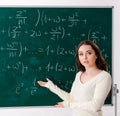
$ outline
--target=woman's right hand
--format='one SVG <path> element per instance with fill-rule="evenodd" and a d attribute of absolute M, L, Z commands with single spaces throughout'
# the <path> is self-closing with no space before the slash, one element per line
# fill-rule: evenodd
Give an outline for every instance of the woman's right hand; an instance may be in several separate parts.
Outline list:
<path fill-rule="evenodd" d="M 45 87 L 45 84 L 48 83 L 40 80 L 36 82 L 40 85 L 40 86 Z"/>
<path fill-rule="evenodd" d="M 45 85 L 46 85 L 48 81 L 51 81 L 47 78 L 46 77 L 47 82 L 39 80 L 39 81 L 36 82 L 40 85 L 40 86 L 45 87 Z"/>

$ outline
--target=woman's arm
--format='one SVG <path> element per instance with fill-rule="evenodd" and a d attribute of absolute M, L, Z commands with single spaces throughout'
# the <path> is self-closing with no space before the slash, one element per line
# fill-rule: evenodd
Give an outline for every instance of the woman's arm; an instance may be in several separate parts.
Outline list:
<path fill-rule="evenodd" d="M 54 84 L 53 83 L 52 81 L 47 78 L 47 82 L 42 81 L 38 81 L 38 83 L 40 86 L 48 88 L 49 90 L 56 94 L 62 99 L 65 101 L 69 101 L 70 99 L 70 94 L 69 93 L 64 91 L 58 87 Z"/>
<path fill-rule="evenodd" d="M 71 105 L 69 105 L 72 100 L 72 91 L 74 91 L 74 85 L 75 87 L 79 77 L 79 73 L 77 73 L 74 81 L 72 85 L 71 92 L 69 93 L 64 91 L 55 85 L 54 85 L 52 81 L 47 78 L 47 82 L 42 81 L 38 81 L 38 83 L 40 86 L 48 88 L 49 90 L 56 94 L 62 99 L 63 99 L 63 102 L 60 103 L 65 107 L 69 107 Z"/>

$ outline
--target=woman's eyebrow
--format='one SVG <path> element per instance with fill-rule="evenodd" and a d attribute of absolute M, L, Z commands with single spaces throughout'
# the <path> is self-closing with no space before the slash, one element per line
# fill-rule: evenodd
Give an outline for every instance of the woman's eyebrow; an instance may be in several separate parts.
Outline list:
<path fill-rule="evenodd" d="M 84 51 L 86 52 L 95 52 L 92 50 L 86 50 L 88 51 Z M 78 51 L 78 53 L 82 53 L 83 51 Z"/>
<path fill-rule="evenodd" d="M 93 52 L 93 50 L 88 50 L 85 52 Z"/>

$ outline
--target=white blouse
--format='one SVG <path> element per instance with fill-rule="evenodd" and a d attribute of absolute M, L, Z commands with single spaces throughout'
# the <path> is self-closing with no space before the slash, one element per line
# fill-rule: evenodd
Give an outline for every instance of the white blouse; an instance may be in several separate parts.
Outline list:
<path fill-rule="evenodd" d="M 77 73 L 71 89 L 70 93 L 64 91 L 59 88 L 55 85 L 53 83 L 51 80 L 48 80 L 48 81 L 45 86 L 45 87 L 49 88 L 52 92 L 56 94 L 62 99 L 63 99 L 63 103 L 64 107 L 68 107 L 72 109 L 73 111 L 73 116 L 102 116 L 102 112 L 101 109 L 108 94 L 111 88 L 111 76 L 108 72 L 104 71 L 102 71 L 94 77 L 88 81 L 84 83 L 83 84 L 80 80 L 80 77 L 82 73 L 83 72 L 79 72 Z"/>

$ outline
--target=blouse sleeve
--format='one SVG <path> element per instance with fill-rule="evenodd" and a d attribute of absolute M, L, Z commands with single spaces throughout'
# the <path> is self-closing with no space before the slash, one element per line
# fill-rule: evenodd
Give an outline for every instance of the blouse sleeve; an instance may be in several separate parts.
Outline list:
<path fill-rule="evenodd" d="M 56 86 L 58 85 L 56 85 L 50 80 L 49 79 L 45 86 L 47 88 L 51 91 L 57 95 L 62 99 L 65 101 L 70 101 L 70 93 L 67 92 L 63 90 L 58 87 Z"/>
<path fill-rule="evenodd" d="M 73 98 L 72 96 L 72 92 L 74 88 L 75 84 L 76 86 L 77 78 L 79 76 L 76 76 L 80 73 L 77 73 L 74 81 L 72 85 L 71 92 L 69 93 L 63 90 L 58 87 L 57 88 L 57 84 L 56 86 L 52 81 L 48 79 L 48 81 L 45 86 L 47 88 L 51 91 L 57 95 L 62 99 L 64 100 L 63 103 L 64 107 L 69 107 L 71 102 Z"/>
<path fill-rule="evenodd" d="M 108 75 L 104 78 L 103 76 L 103 79 L 96 84 L 96 87 L 93 99 L 90 101 L 86 102 L 82 104 L 78 103 L 79 102 L 75 103 L 77 102 L 72 102 L 69 104 L 71 108 L 79 108 L 90 111 L 97 111 L 101 109 L 102 105 L 103 105 L 106 98 L 110 90 L 111 86 L 111 77 L 112 76 Z"/>

